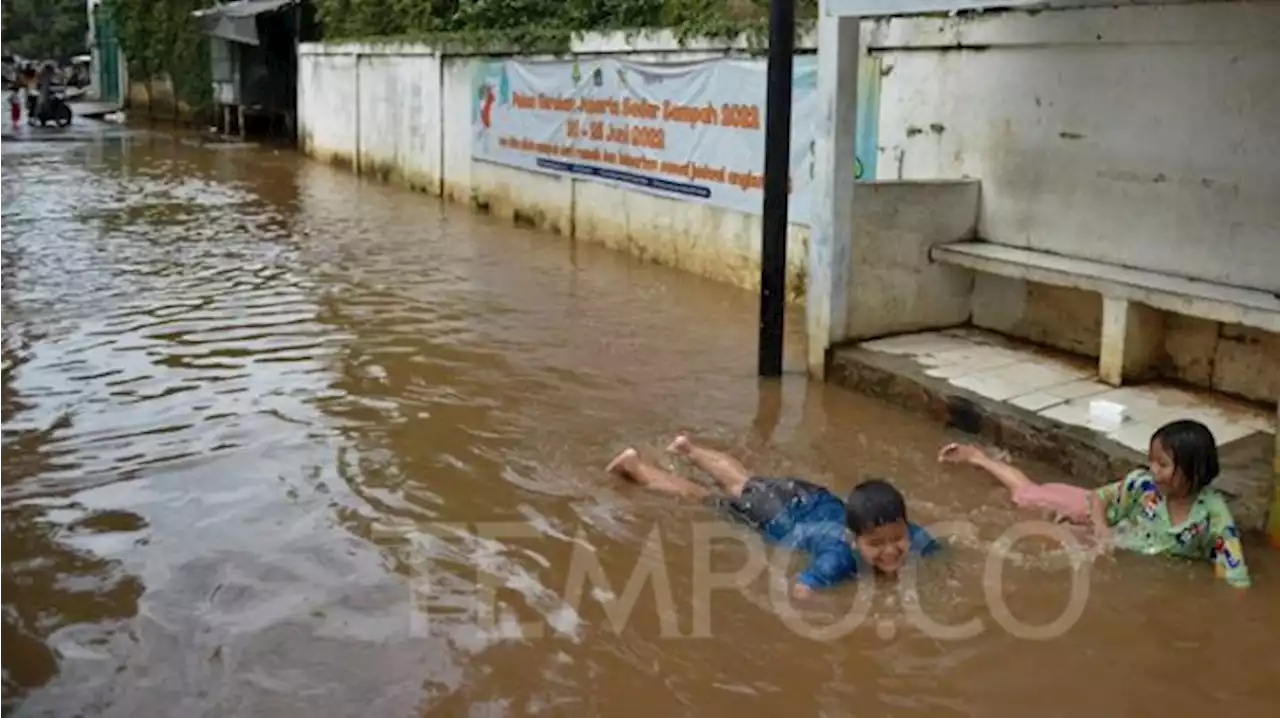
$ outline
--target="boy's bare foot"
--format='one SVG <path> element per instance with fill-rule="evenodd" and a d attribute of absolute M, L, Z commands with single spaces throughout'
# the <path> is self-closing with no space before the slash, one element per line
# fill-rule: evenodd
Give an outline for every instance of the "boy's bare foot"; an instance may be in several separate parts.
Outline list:
<path fill-rule="evenodd" d="M 668 446 L 666 450 L 671 453 L 683 456 L 689 456 L 694 445 L 687 435 L 681 434 L 676 436 Z"/>
<path fill-rule="evenodd" d="M 629 479 L 633 478 L 632 475 L 640 460 L 638 452 L 633 447 L 628 447 L 615 457 L 606 467 L 606 471 Z"/>
<path fill-rule="evenodd" d="M 634 448 L 630 447 L 624 450 L 607 465 L 607 471 L 651 490 L 692 499 L 704 499 L 709 493 L 707 489 L 677 475 L 646 463 Z"/>

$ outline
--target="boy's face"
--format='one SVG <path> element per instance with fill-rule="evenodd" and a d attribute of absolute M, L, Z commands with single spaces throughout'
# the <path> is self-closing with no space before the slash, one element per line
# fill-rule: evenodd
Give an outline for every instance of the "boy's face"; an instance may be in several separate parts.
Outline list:
<path fill-rule="evenodd" d="M 907 521 L 900 520 L 871 528 L 854 537 L 854 544 L 862 558 L 877 571 L 888 576 L 895 576 L 901 569 L 908 555 L 910 542 Z"/>

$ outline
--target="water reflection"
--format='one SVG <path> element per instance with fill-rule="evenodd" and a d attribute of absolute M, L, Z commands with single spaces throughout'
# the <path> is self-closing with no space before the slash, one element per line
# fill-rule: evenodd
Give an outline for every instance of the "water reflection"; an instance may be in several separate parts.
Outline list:
<path fill-rule="evenodd" d="M 73 428 L 70 414 L 58 413 L 46 427 L 21 426 L 20 418 L 37 408 L 15 386 L 15 376 L 27 362 L 31 340 L 5 332 L 0 393 L 5 428 L 3 434 L 5 505 L 0 530 L 3 557 L 2 592 L 5 597 L 3 616 L 5 710 L 10 709 L 32 688 L 45 684 L 57 673 L 65 633 L 86 622 L 106 628 L 135 615 L 143 588 L 139 578 L 126 572 L 120 562 L 103 558 L 99 550 L 109 544 L 142 539 L 146 523 L 138 515 L 123 511 L 87 512 L 72 499 L 13 503 L 8 490 L 44 475 L 77 470 L 78 464 L 65 459 L 73 453 L 59 446 L 57 436 Z"/>
<path fill-rule="evenodd" d="M 1013 639 L 992 622 L 980 580 L 986 544 L 1014 519 L 991 486 L 964 483 L 935 470 L 932 452 L 946 435 L 932 423 L 792 375 L 774 383 L 755 381 L 756 304 L 752 295 L 469 213 L 419 194 L 371 184 L 275 150 L 205 145 L 191 136 L 152 133 L 77 143 L 4 145 L 3 195 L 4 653 L 6 707 L 21 715 L 293 715 L 789 713 L 1018 716 L 1044 711 L 1043 691 L 1073 692 L 1073 710 L 1135 711 L 1134 681 L 1149 689 L 1161 681 L 1097 673 L 1099 655 L 1187 680 L 1141 709 L 1210 708 L 1216 690 L 1247 697 L 1267 680 L 1262 669 L 1208 677 L 1168 644 L 1265 657 L 1276 597 L 1265 581 L 1274 561 L 1258 558 L 1258 589 L 1231 605 L 1192 567 L 1118 561 L 1095 570 L 1095 599 L 1077 627 L 1050 647 Z M 761 474 L 806 476 L 845 491 L 864 474 L 892 475 L 907 492 L 917 521 L 972 518 L 980 535 L 921 572 L 920 603 L 940 622 L 982 619 L 990 630 L 962 643 L 942 643 L 903 621 L 904 606 L 892 591 L 878 594 L 866 624 L 837 642 L 810 643 L 778 620 L 767 578 L 704 598 L 693 575 L 700 527 L 717 520 L 704 509 L 650 496 L 601 475 L 600 465 L 624 443 L 657 455 L 670 435 L 683 429 L 734 452 Z M 1009 569 L 1008 602 L 1026 620 L 1049 620 L 1061 610 L 1071 578 L 1049 560 Z M 651 536 L 659 537 L 665 587 L 646 586 L 620 631 L 610 622 L 610 599 L 624 595 Z M 582 603 L 567 604 L 573 566 L 587 556 L 610 584 L 581 587 Z M 814 604 L 814 620 L 835 620 L 857 602 L 852 586 Z M 717 570 L 732 572 L 744 560 L 744 546 L 726 540 L 707 558 Z M 711 637 L 690 639 L 698 600 L 714 606 Z M 493 584 L 494 624 L 480 624 L 474 599 L 482 583 Z M 518 621 L 543 627 L 543 639 L 500 640 Z M 522 536 L 485 536 L 500 526 L 521 528 Z M 1240 699 L 1240 715 L 1264 704 Z"/>

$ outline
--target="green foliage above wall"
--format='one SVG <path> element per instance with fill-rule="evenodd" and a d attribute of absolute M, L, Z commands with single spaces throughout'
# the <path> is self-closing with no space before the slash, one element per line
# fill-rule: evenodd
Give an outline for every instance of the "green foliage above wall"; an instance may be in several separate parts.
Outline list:
<path fill-rule="evenodd" d="M 505 47 L 513 49 L 554 51 L 567 49 L 574 33 L 671 28 L 681 40 L 701 37 L 727 39 L 745 35 L 762 46 L 767 29 L 769 0 L 315 0 L 326 40 L 418 40 L 451 43 L 474 49 Z M 803 21 L 816 17 L 817 0 L 797 0 L 797 17 Z"/>
<path fill-rule="evenodd" d="M 208 40 L 200 31 L 192 12 L 214 4 L 213 0 L 106 0 L 104 9 L 116 20 L 120 45 L 128 59 L 130 76 L 136 81 L 166 75 L 172 78 L 176 99 L 195 110 L 206 108 L 212 103 L 212 88 Z"/>

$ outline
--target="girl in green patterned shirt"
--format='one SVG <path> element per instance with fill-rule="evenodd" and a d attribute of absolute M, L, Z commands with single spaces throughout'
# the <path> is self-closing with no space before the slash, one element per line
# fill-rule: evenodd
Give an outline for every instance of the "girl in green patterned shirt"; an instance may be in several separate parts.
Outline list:
<path fill-rule="evenodd" d="M 986 455 L 976 446 L 949 443 L 939 452 L 940 462 L 966 464 L 986 470 L 1008 488 L 1016 505 L 1047 510 L 1072 523 L 1093 525 L 1101 543 L 1149 555 L 1169 555 L 1212 561 L 1217 575 L 1236 588 L 1248 587 L 1251 581 L 1242 550 L 1239 531 L 1222 494 L 1209 486 L 1220 471 L 1215 439 L 1207 426 L 1192 420 L 1178 420 L 1160 427 L 1151 437 L 1148 454 L 1149 466 L 1132 472 L 1121 481 L 1090 490 L 1067 484 L 1038 484 L 1012 465 Z"/>

